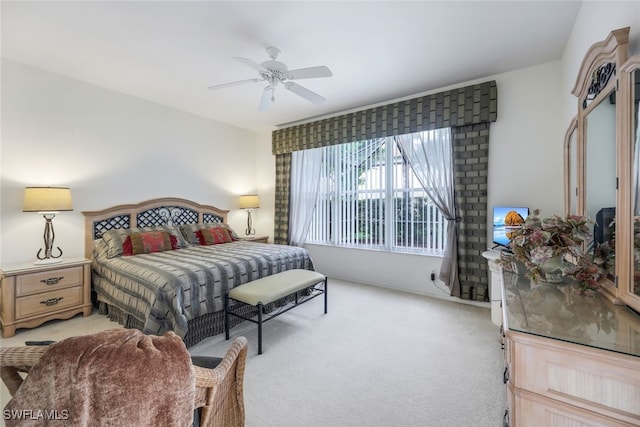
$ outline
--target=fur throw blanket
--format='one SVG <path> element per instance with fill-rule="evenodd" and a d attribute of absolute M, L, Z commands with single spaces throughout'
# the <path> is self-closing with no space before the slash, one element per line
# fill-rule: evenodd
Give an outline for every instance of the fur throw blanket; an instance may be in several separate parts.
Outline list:
<path fill-rule="evenodd" d="M 134 329 L 114 329 L 90 335 L 69 338 L 52 345 L 28 374 L 25 380 L 5 409 L 4 414 L 14 414 L 5 423 L 9 426 L 190 426 L 193 419 L 193 406 L 195 391 L 195 377 L 189 354 L 182 340 L 171 331 L 162 336 L 151 336 Z"/>

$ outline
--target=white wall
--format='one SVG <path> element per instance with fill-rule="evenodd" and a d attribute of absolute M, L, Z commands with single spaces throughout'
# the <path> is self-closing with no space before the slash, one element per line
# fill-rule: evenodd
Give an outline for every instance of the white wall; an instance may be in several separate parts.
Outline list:
<path fill-rule="evenodd" d="M 270 237 L 269 241 L 273 244 L 274 216 L 275 192 L 275 158 L 272 154 L 271 137 L 271 132 L 259 133 L 256 148 L 256 164 L 255 168 L 256 174 L 256 188 L 261 197 L 261 208 L 255 211 L 253 215 L 253 223 L 256 230 L 256 235 L 266 235 Z"/>
<path fill-rule="evenodd" d="M 381 286 L 403 291 L 446 299 L 457 300 L 448 295 L 448 290 L 443 283 L 438 280 L 434 284 L 430 279 L 430 272 L 440 270 L 441 258 L 420 255 L 392 253 L 373 250 L 365 250 L 315 245 L 307 245 L 317 270 L 322 272 L 330 277 L 372 285 Z"/>
<path fill-rule="evenodd" d="M 42 244 L 44 221 L 39 214 L 21 212 L 24 187 L 32 185 L 70 186 L 75 210 L 58 214 L 54 221 L 56 246 L 60 246 L 68 257 L 83 256 L 84 219 L 81 212 L 101 209 L 120 203 L 135 203 L 157 197 L 181 197 L 231 210 L 228 222 L 241 233 L 246 223 L 245 213 L 237 209 L 237 195 L 258 190 L 256 166 L 256 134 L 251 132 L 27 66 L 2 59 L 2 111 L 0 253 L 0 263 L 4 265 L 31 261 Z"/>
<path fill-rule="evenodd" d="M 561 82 L 559 78 L 561 65 L 558 61 L 495 76 L 498 90 L 498 120 L 490 126 L 488 194 L 488 230 L 490 239 L 492 231 L 490 227 L 493 206 L 525 206 L 531 209 L 538 208 L 544 216 L 563 212 L 563 142 L 566 125 L 562 117 L 561 100 Z"/>

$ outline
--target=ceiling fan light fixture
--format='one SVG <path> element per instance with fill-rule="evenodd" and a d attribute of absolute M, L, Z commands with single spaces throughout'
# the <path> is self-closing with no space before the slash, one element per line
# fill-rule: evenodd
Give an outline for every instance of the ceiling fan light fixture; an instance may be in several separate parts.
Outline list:
<path fill-rule="evenodd" d="M 233 57 L 238 61 L 258 71 L 260 78 L 244 80 L 211 86 L 208 89 L 218 89 L 251 82 L 266 81 L 268 85 L 263 92 L 259 108 L 260 111 L 266 111 L 269 107 L 271 103 L 275 102 L 275 87 L 281 82 L 286 89 L 314 104 L 318 104 L 325 101 L 325 98 L 306 88 L 298 84 L 287 80 L 295 80 L 324 77 L 330 77 L 333 75 L 327 66 L 319 66 L 289 70 L 287 65 L 276 60 L 281 51 L 277 48 L 272 46 L 267 48 L 267 52 L 271 59 L 263 62 L 259 64 L 247 58 Z"/>

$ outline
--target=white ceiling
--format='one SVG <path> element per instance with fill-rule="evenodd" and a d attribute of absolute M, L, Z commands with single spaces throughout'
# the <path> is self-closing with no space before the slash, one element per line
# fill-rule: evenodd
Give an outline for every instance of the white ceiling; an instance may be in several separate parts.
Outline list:
<path fill-rule="evenodd" d="M 2 0 L 2 56 L 13 60 L 144 99 L 255 131 L 274 129 L 278 125 L 367 106 L 538 64 L 560 59 L 580 6 L 579 1 L 407 1 L 296 1 L 290 2 L 248 1 L 74 1 L 10 1 Z M 257 77 L 256 71 L 232 58 L 245 57 L 259 63 L 268 59 L 265 48 L 276 45 L 282 52 L 279 59 L 293 69 L 326 64 L 334 77 L 303 80 L 297 82 L 328 99 L 324 104 L 315 105 L 280 87 L 276 93 L 276 101 L 268 112 L 258 112 L 258 106 L 265 82 L 253 83 L 212 91 L 207 86 Z"/>

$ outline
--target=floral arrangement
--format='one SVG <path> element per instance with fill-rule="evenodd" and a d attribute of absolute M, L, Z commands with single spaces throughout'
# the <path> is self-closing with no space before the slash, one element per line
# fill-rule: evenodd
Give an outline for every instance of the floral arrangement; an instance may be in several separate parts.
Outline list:
<path fill-rule="evenodd" d="M 511 241 L 510 247 L 513 253 L 513 258 L 522 262 L 527 269 L 529 277 L 534 280 L 545 279 L 545 263 L 552 259 L 557 259 L 557 267 L 561 274 L 570 278 L 579 283 L 582 291 L 595 290 L 598 282 L 606 273 L 603 258 L 585 251 L 585 242 L 589 242 L 592 238 L 592 222 L 586 217 L 574 215 L 563 217 L 556 215 L 544 218 L 540 216 L 537 208 L 520 227 L 515 227 L 507 234 Z M 514 271 L 511 257 L 504 257 L 500 263 L 505 267 Z"/>

